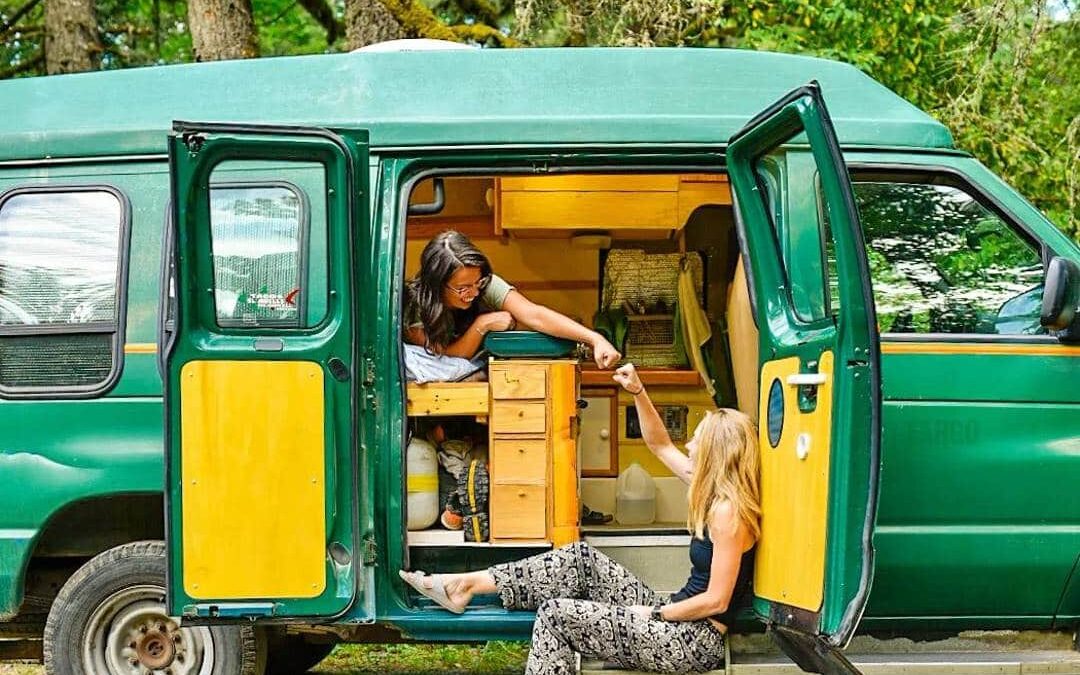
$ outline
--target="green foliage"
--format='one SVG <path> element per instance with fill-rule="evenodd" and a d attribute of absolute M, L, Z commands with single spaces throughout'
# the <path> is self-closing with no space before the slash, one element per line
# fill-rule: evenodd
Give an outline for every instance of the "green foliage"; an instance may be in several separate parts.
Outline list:
<path fill-rule="evenodd" d="M 254 16 L 259 38 L 261 52 L 263 56 L 279 56 L 303 54 L 312 54 L 342 51 L 345 47 L 345 34 L 339 35 L 333 45 L 327 44 L 327 32 L 294 0 L 259 0 L 253 3 Z M 330 0 L 330 4 L 336 18 L 341 21 L 344 17 L 344 0 Z"/>
<path fill-rule="evenodd" d="M 1074 11 L 1066 16 L 1052 17 L 1044 3 L 1021 3 L 1016 0 L 998 0 L 969 15 L 956 31 L 968 37 L 956 59 L 974 65 L 968 72 L 956 73 L 936 111 L 953 130 L 959 146 L 969 150 L 1016 187 L 1060 227 L 1080 241 L 1080 55 L 1080 13 Z"/>

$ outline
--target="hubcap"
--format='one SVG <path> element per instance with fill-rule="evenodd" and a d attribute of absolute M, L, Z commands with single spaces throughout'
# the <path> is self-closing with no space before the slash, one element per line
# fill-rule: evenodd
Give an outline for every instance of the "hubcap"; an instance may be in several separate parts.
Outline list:
<path fill-rule="evenodd" d="M 105 675 L 209 675 L 214 663 L 213 642 L 209 629 L 205 627 L 183 628 L 165 613 L 164 590 L 154 584 L 127 587 L 115 593 L 99 605 L 91 615 L 83 640 L 83 660 L 88 672 Z"/>

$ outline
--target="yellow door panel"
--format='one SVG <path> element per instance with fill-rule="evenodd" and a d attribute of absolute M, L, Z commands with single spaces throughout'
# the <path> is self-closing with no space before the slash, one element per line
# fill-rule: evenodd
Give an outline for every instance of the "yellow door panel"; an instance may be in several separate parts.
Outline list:
<path fill-rule="evenodd" d="M 324 387 L 322 367 L 317 363 L 297 361 L 191 361 L 181 370 L 181 450 L 184 590 L 193 598 L 240 599 L 275 597 L 312 598 L 324 592 L 326 580 Z"/>
<path fill-rule="evenodd" d="M 798 404 L 798 387 L 788 384 L 788 377 L 800 373 L 800 358 L 794 357 L 768 362 L 763 365 L 760 382 L 759 433 L 761 460 L 762 536 L 757 549 L 754 585 L 755 595 L 766 599 L 812 611 L 820 611 L 823 598 L 828 501 L 833 373 L 833 354 L 825 351 L 820 358 L 818 373 L 824 377 L 824 383 L 817 386 L 816 408 L 810 413 L 800 412 Z M 776 448 L 771 446 L 769 436 L 769 391 L 778 379 L 783 392 L 783 425 Z"/>

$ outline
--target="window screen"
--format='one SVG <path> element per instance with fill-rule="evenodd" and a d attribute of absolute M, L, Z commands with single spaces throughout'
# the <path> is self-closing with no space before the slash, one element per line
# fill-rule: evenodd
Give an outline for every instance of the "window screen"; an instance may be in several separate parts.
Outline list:
<path fill-rule="evenodd" d="M 51 390 L 92 389 L 106 382 L 114 371 L 118 351 L 118 275 L 125 209 L 118 194 L 106 189 L 82 189 L 67 191 L 21 190 L 11 193 L 0 202 L 0 389 L 10 393 L 46 389 Z"/>

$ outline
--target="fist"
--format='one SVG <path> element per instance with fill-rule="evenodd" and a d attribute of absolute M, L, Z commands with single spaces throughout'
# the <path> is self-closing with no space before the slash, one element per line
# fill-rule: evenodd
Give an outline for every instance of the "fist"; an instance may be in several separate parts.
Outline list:
<path fill-rule="evenodd" d="M 515 323 L 512 315 L 506 311 L 496 311 L 482 315 L 485 322 L 485 327 L 487 332 L 496 331 L 502 331 L 511 330 Z"/>
<path fill-rule="evenodd" d="M 643 386 L 635 367 L 631 362 L 616 370 L 612 377 L 621 386 L 627 391 L 631 393 L 636 393 L 640 392 Z"/>
<path fill-rule="evenodd" d="M 598 368 L 603 369 L 608 369 L 614 366 L 621 358 L 621 354 L 606 340 L 600 338 L 593 347 L 593 352 L 594 360 Z"/>

